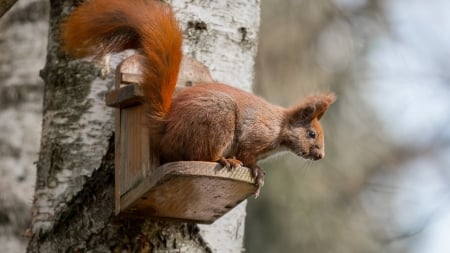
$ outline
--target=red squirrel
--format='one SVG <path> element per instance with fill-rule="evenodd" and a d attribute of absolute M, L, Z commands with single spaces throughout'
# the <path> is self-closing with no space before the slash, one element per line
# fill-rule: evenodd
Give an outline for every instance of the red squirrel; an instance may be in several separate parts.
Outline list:
<path fill-rule="evenodd" d="M 99 56 L 131 48 L 138 49 L 145 56 L 143 79 L 142 83 L 147 100 L 148 116 L 146 121 L 157 144 L 162 162 L 184 161 L 210 161 L 217 162 L 230 169 L 242 166 L 249 167 L 258 187 L 256 197 L 264 181 L 264 171 L 257 165 L 257 161 L 279 150 L 289 150 L 306 159 L 318 160 L 324 157 L 324 134 L 319 120 L 335 98 L 333 93 L 316 94 L 308 97 L 302 102 L 288 109 L 273 105 L 255 95 L 221 83 L 205 83 L 186 88 L 173 96 L 182 56 L 182 32 L 170 6 L 160 1 L 135 0 L 131 1 L 115 0 L 90 0 L 76 8 L 63 24 L 62 30 L 63 49 L 74 57 Z"/>

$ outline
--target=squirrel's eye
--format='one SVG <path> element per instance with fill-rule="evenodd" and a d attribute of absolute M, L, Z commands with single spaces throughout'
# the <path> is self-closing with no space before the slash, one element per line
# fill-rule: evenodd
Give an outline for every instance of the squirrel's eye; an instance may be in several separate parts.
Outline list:
<path fill-rule="evenodd" d="M 312 130 L 308 130 L 308 136 L 313 139 L 316 138 L 316 132 Z"/>

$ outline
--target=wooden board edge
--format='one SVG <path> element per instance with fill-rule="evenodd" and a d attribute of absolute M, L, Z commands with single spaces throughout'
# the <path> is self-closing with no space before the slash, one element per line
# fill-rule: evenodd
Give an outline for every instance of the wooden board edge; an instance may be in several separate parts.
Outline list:
<path fill-rule="evenodd" d="M 120 108 L 127 107 L 139 104 L 143 102 L 145 98 L 143 89 L 141 85 L 135 84 L 130 84 L 123 87 L 118 88 L 108 92 L 105 97 L 105 102 L 107 106 L 112 107 Z"/>
<path fill-rule="evenodd" d="M 193 161 L 181 161 L 179 162 L 173 162 L 162 165 L 155 169 L 155 170 L 151 177 L 148 177 L 141 181 L 136 187 L 121 195 L 120 200 L 120 212 L 124 211 L 131 206 L 154 187 L 156 185 L 166 179 L 176 175 L 212 177 L 219 178 L 223 180 L 233 180 L 254 185 L 255 181 L 247 167 L 241 167 L 230 170 L 215 162 Z M 255 193 L 257 188 L 255 187 Z"/>

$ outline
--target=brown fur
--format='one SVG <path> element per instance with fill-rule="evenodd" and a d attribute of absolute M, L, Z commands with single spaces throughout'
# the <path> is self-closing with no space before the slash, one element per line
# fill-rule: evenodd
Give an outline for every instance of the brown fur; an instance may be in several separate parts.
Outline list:
<path fill-rule="evenodd" d="M 334 95 L 329 93 L 310 96 L 303 102 L 291 108 L 287 109 L 271 104 L 252 94 L 223 84 L 215 83 L 202 84 L 182 90 L 172 99 L 173 92 L 179 69 L 181 54 L 181 32 L 170 7 L 158 1 L 149 1 L 93 0 L 85 3 L 74 11 L 63 26 L 64 49 L 73 55 L 79 57 L 91 54 L 99 56 L 131 47 L 142 47 L 147 60 L 144 64 L 145 69 L 143 85 L 148 98 L 149 116 L 148 125 L 154 132 L 164 162 L 187 160 L 216 161 L 229 166 L 244 165 L 252 169 L 258 185 L 262 186 L 264 173 L 257 165 L 257 160 L 263 158 L 280 149 L 287 149 L 307 159 L 321 159 L 324 155 L 324 135 L 319 121 L 328 107 L 335 99 Z"/>
<path fill-rule="evenodd" d="M 334 100 L 334 94 L 325 94 L 310 96 L 302 103 L 292 108 L 288 109 L 273 105 L 250 93 L 223 84 L 211 83 L 198 85 L 184 90 L 179 93 L 173 98 L 172 107 L 167 116 L 160 145 L 162 158 L 166 161 L 193 160 L 218 161 L 222 157 L 235 157 L 248 167 L 255 167 L 258 159 L 263 157 L 270 152 L 284 147 L 307 159 L 321 159 L 324 155 L 324 136 L 319 120 L 327 108 Z M 316 138 L 308 138 L 308 130 L 315 130 Z"/>

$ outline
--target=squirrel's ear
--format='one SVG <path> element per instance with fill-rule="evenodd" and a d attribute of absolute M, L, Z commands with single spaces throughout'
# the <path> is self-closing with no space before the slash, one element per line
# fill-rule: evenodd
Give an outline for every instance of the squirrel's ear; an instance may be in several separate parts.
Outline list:
<path fill-rule="evenodd" d="M 291 122 L 297 122 L 308 123 L 312 121 L 312 120 L 316 118 L 319 120 L 323 116 L 325 112 L 331 104 L 335 101 L 336 97 L 335 97 L 334 93 L 324 93 L 318 94 L 308 96 L 304 101 L 289 111 L 289 117 Z"/>

